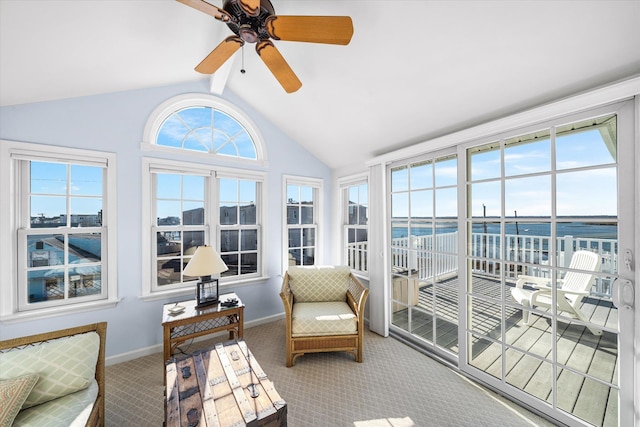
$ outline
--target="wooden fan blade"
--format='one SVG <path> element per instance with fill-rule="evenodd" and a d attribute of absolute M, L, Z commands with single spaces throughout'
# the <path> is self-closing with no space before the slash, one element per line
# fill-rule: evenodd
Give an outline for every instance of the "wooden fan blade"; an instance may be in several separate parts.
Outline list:
<path fill-rule="evenodd" d="M 214 17 L 215 18 L 224 22 L 228 22 L 231 20 L 231 16 L 225 11 L 203 0 L 177 0 L 177 1 L 205 13 Z"/>
<path fill-rule="evenodd" d="M 346 45 L 349 43 L 353 34 L 353 26 L 351 18 L 347 16 L 278 16 L 272 15 L 266 19 L 265 26 L 267 31 L 271 38 L 278 40 L 320 43 Z"/>
<path fill-rule="evenodd" d="M 303 85 L 300 81 L 273 43 L 268 40 L 263 40 L 256 44 L 256 50 L 258 54 L 288 94 L 296 91 Z"/>
<path fill-rule="evenodd" d="M 260 13 L 260 0 L 240 0 L 240 4 L 242 9 L 247 15 L 252 16 L 258 16 Z"/>
<path fill-rule="evenodd" d="M 199 64 L 195 68 L 196 71 L 204 74 L 212 74 L 234 54 L 245 42 L 238 36 L 229 36 L 222 42 Z"/>

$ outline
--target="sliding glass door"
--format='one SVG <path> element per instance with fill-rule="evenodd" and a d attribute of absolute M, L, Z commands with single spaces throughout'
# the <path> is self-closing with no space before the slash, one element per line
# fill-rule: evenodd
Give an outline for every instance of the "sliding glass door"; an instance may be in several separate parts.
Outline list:
<path fill-rule="evenodd" d="M 633 218 L 625 217 L 624 194 L 633 195 L 633 181 L 620 178 L 633 175 L 630 166 L 622 159 L 626 144 L 620 140 L 619 129 L 629 125 L 629 110 L 618 106 L 552 122 L 522 133 L 508 134 L 466 150 L 467 169 L 466 250 L 466 308 L 465 357 L 460 360 L 461 367 L 466 371 L 564 422 L 600 426 L 626 425 L 619 416 L 619 404 L 632 396 L 632 383 L 618 374 L 632 352 L 629 346 L 633 338 L 632 322 L 622 322 L 623 314 L 613 303 L 613 283 L 620 274 L 622 247 L 633 247 Z"/>
<path fill-rule="evenodd" d="M 619 309 L 613 301 L 621 281 L 634 279 L 625 261 L 633 257 L 635 183 L 633 169 L 633 103 L 621 103 L 460 145 L 455 154 L 436 155 L 390 165 L 388 169 L 390 218 L 389 229 L 391 331 L 455 363 L 467 374 L 558 420 L 571 425 L 620 426 L 633 423 L 633 308 Z"/>
<path fill-rule="evenodd" d="M 448 355 L 457 355 L 459 350 L 458 341 L 458 242 L 457 199 L 458 195 L 457 180 L 457 156 L 445 154 L 390 168 L 391 196 L 391 255 L 392 261 L 391 298 L 392 324 L 434 351 L 443 352 Z"/>

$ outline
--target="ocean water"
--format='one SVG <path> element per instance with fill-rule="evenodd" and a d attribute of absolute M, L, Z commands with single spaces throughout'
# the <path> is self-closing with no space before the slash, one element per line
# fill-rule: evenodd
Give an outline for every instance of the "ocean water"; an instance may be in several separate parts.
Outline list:
<path fill-rule="evenodd" d="M 559 223 L 557 225 L 557 230 L 556 235 L 559 237 L 568 236 L 597 239 L 617 239 L 617 225 L 596 223 L 581 222 Z M 518 223 L 517 226 L 513 223 L 505 224 L 505 234 L 525 236 L 551 236 L 551 229 L 549 223 Z M 500 234 L 500 223 L 488 222 L 486 224 L 480 223 L 475 223 L 472 228 L 473 233 Z M 410 233 L 412 236 L 421 236 L 431 234 L 432 232 L 431 227 L 412 227 Z M 392 227 L 392 238 L 400 238 L 407 237 L 410 231 L 405 227 Z M 449 227 L 443 226 L 436 229 L 436 234 L 450 233 L 457 231 L 457 227 L 453 226 Z"/>

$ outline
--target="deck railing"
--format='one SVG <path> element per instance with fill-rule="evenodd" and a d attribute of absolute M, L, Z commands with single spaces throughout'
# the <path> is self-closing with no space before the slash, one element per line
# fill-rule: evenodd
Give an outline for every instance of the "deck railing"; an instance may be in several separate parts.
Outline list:
<path fill-rule="evenodd" d="M 545 277 L 549 275 L 549 255 L 551 236 L 504 235 L 505 249 L 504 260 L 501 255 L 501 238 L 499 234 L 485 233 L 471 233 L 471 254 L 478 259 L 472 263 L 473 272 L 499 277 L 501 262 L 514 263 L 506 272 L 507 277 L 515 279 L 520 273 Z M 427 279 L 444 275 L 457 271 L 457 246 L 458 232 L 453 232 L 427 236 L 413 236 L 392 239 L 391 259 L 393 271 L 408 271 L 416 274 L 421 279 Z M 574 251 L 589 250 L 599 254 L 601 260 L 600 273 L 616 273 L 618 266 L 618 240 L 566 236 L 556 238 L 559 267 L 568 267 Z M 610 297 L 612 278 L 598 276 L 590 293 L 595 296 Z M 354 252 L 362 253 L 354 248 Z"/>

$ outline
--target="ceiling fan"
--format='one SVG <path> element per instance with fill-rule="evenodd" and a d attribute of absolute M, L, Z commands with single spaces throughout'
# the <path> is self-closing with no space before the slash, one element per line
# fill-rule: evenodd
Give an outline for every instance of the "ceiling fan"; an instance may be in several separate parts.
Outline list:
<path fill-rule="evenodd" d="M 270 39 L 278 40 L 345 45 L 349 44 L 353 33 L 352 19 L 347 16 L 276 16 L 270 0 L 224 0 L 223 8 L 221 9 L 203 0 L 176 0 L 182 3 L 210 15 L 226 24 L 236 34 L 226 38 L 199 64 L 195 67 L 196 71 L 205 74 L 213 74 L 221 66 L 241 47 L 246 43 L 256 43 L 256 51 L 287 93 L 293 93 L 303 85 Z"/>

